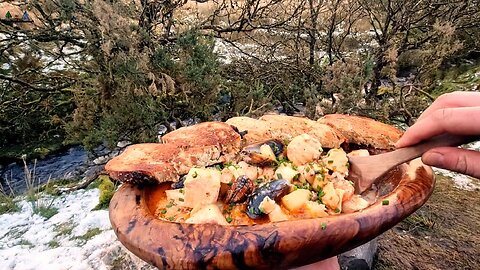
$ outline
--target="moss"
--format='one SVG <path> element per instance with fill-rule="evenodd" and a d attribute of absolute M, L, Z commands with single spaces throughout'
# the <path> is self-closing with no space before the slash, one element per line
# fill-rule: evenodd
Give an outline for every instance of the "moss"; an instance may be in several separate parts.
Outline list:
<path fill-rule="evenodd" d="M 23 247 L 23 245 L 31 247 L 33 247 L 33 245 L 30 241 L 23 239 L 21 239 L 18 243 L 18 245 L 22 245 Z"/>
<path fill-rule="evenodd" d="M 58 225 L 54 228 L 54 231 L 57 233 L 55 237 L 56 237 L 64 235 L 69 235 L 73 231 L 74 225 L 74 224 L 70 222 L 65 222 L 67 223 L 62 223 Z"/>
<path fill-rule="evenodd" d="M 88 230 L 84 235 L 75 237 L 75 239 L 79 240 L 88 241 L 94 237 L 102 232 L 103 231 L 98 228 L 92 228 Z"/>
<path fill-rule="evenodd" d="M 58 213 L 58 209 L 54 207 L 41 205 L 33 208 L 35 209 L 33 210 L 34 214 L 37 214 L 47 219 L 48 219 L 57 214 Z"/>
<path fill-rule="evenodd" d="M 60 194 L 59 189 L 61 187 L 70 187 L 74 185 L 74 181 L 67 179 L 63 179 L 59 180 L 51 181 L 40 187 L 38 191 L 41 192 L 43 192 L 47 194 L 56 196 Z"/>
<path fill-rule="evenodd" d="M 57 242 L 59 241 L 54 240 L 50 240 L 52 241 L 49 241 L 47 245 L 48 245 L 49 248 L 56 248 L 60 246 L 61 245 Z"/>
<path fill-rule="evenodd" d="M 112 182 L 108 176 L 102 175 L 96 180 L 100 181 L 100 183 L 98 187 L 100 191 L 99 199 L 99 203 L 97 205 L 94 209 L 95 210 L 104 209 L 108 208 L 111 198 L 112 198 L 116 188 L 115 184 Z"/>

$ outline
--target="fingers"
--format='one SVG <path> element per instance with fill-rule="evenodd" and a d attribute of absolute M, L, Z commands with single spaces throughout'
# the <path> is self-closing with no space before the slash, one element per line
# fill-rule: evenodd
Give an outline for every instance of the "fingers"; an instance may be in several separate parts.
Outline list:
<path fill-rule="evenodd" d="M 450 147 L 442 147 L 430 150 L 423 154 L 422 160 L 425 164 L 453 171 L 472 176 L 473 177 L 480 178 L 480 152 L 458 148 Z"/>
<path fill-rule="evenodd" d="M 396 144 L 396 147 L 403 147 L 415 144 L 423 140 L 445 133 L 460 135 L 480 135 L 480 106 L 476 107 L 469 107 L 451 108 L 439 109 L 419 121 L 408 129 Z"/>
<path fill-rule="evenodd" d="M 440 109 L 460 107 L 471 107 L 480 106 L 480 92 L 451 92 L 453 93 L 444 94 L 440 96 L 433 102 L 431 106 L 424 111 L 417 121 L 419 121 L 429 116 L 436 111 Z"/>

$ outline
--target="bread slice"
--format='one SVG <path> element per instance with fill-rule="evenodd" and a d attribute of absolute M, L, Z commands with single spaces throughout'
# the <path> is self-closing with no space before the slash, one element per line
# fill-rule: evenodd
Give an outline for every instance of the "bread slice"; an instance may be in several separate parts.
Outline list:
<path fill-rule="evenodd" d="M 241 149 L 241 140 L 240 136 L 230 125 L 220 122 L 207 122 L 188 127 L 181 128 L 166 135 L 162 138 L 165 144 L 157 143 L 150 143 L 138 144 L 130 146 L 121 154 L 111 160 L 106 164 L 105 168 L 112 178 L 124 182 L 131 182 L 135 183 L 146 182 L 154 182 L 177 181 L 181 175 L 188 173 L 190 168 L 198 166 L 202 167 L 227 162 L 234 159 Z"/>
<path fill-rule="evenodd" d="M 327 125 L 311 120 L 307 118 L 282 115 L 265 115 L 260 118 L 260 120 L 265 121 L 270 128 L 273 137 L 279 139 L 289 141 L 295 137 L 306 133 L 319 140 L 322 146 L 326 148 L 338 148 L 345 140 L 344 136 L 333 128 Z"/>
<path fill-rule="evenodd" d="M 342 114 L 332 114 L 330 115 L 326 115 L 318 120 L 317 122 L 331 126 L 343 134 L 346 138 L 349 144 L 355 144 L 369 148 L 388 150 L 394 150 L 394 143 L 402 136 L 402 131 L 394 127 L 369 118 Z"/>
<path fill-rule="evenodd" d="M 237 128 L 242 133 L 247 132 L 243 137 L 245 145 L 248 145 L 272 139 L 276 139 L 272 135 L 271 129 L 267 122 L 252 118 L 248 117 L 234 117 L 227 120 L 226 123 L 231 125 Z"/>

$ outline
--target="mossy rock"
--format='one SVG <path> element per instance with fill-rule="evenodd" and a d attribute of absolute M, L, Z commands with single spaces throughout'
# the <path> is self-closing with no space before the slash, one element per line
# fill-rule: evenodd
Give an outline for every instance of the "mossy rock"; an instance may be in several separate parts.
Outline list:
<path fill-rule="evenodd" d="M 100 191 L 99 199 L 99 203 L 97 205 L 94 209 L 95 210 L 104 209 L 108 208 L 111 199 L 116 189 L 116 185 L 113 183 L 109 177 L 105 175 L 100 175 L 97 179 L 92 185 L 97 185 L 98 183 L 98 188 Z"/>

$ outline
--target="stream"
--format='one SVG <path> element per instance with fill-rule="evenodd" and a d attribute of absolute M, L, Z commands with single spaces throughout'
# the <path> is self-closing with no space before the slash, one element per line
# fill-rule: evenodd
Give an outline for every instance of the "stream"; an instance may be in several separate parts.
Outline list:
<path fill-rule="evenodd" d="M 32 176 L 34 186 L 40 185 L 49 181 L 49 179 L 55 180 L 62 179 L 71 179 L 78 178 L 86 169 L 88 165 L 88 153 L 82 146 L 74 146 L 66 151 L 50 155 L 48 155 L 45 159 L 29 161 L 27 164 L 28 170 Z M 21 163 L 12 163 L 3 167 L 0 167 L 0 181 L 1 187 L 6 193 L 21 194 L 27 190 L 27 178 L 25 174 L 25 165 Z"/>

